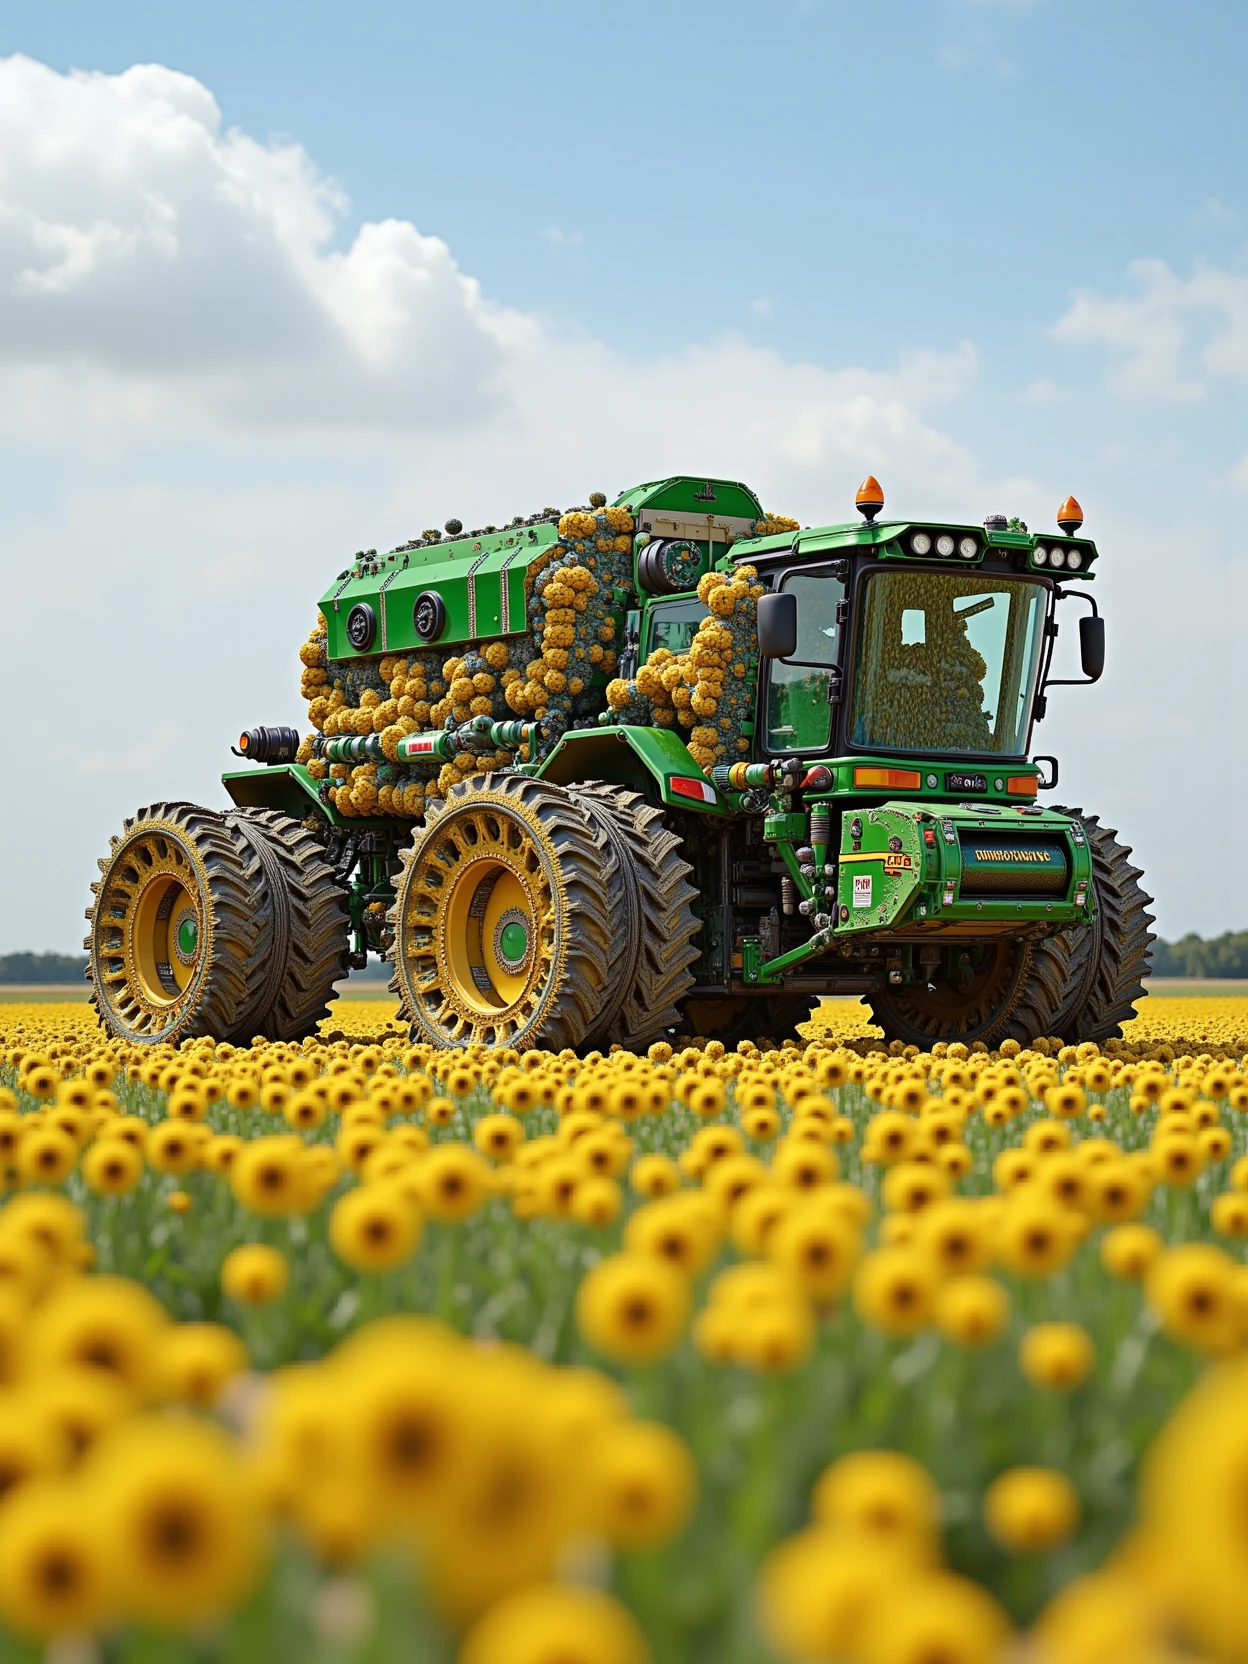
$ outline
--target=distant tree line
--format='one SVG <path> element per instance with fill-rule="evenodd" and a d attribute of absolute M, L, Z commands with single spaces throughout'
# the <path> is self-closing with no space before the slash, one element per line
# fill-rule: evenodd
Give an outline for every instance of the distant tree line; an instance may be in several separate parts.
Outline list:
<path fill-rule="evenodd" d="M 1247 931 L 1227 932 L 1208 941 L 1191 932 L 1173 944 L 1158 940 L 1153 945 L 1153 973 L 1158 976 L 1210 979 L 1225 978 L 1248 979 L 1248 935 Z M 47 984 L 76 982 L 82 978 L 87 961 L 86 955 L 21 952 L 0 956 L 0 984 Z M 353 973 L 357 979 L 371 980 L 388 979 L 392 973 L 390 965 L 371 959 L 366 971 Z"/>
<path fill-rule="evenodd" d="M 1205 940 L 1192 933 L 1173 943 L 1158 941 L 1153 944 L 1153 973 L 1158 976 L 1205 978 L 1248 978 L 1248 931 L 1224 932 L 1216 938 Z"/>
<path fill-rule="evenodd" d="M 48 984 L 76 982 L 82 979 L 87 962 L 87 955 L 20 952 L 0 956 L 0 984 Z"/>

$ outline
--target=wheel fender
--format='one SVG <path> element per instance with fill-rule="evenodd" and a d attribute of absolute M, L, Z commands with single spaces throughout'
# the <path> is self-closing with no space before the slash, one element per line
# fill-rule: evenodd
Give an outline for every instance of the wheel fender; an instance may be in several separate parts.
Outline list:
<path fill-rule="evenodd" d="M 726 798 L 705 775 L 677 734 L 668 729 L 620 723 L 567 732 L 533 773 L 556 784 L 572 785 L 590 778 L 646 791 L 649 787 L 665 805 L 687 811 L 726 816 L 732 811 Z"/>

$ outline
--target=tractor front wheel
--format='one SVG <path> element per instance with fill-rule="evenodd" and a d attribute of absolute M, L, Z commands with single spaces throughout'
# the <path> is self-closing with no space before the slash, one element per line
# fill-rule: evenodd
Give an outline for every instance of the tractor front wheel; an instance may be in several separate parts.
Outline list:
<path fill-rule="evenodd" d="M 1051 1032 L 1053 1018 L 1062 990 L 1034 966 L 1032 944 L 1004 937 L 999 940 L 967 945 L 958 977 L 924 986 L 888 986 L 870 995 L 872 1013 L 888 1038 L 927 1049 L 936 1041 L 982 1042 L 990 1047 L 1009 1037 L 1025 1042 Z"/>
<path fill-rule="evenodd" d="M 445 800 L 430 804 L 410 848 L 400 853 L 403 866 L 389 918 L 401 1015 L 411 1024 L 412 1037 L 443 1049 L 472 1044 L 558 1049 L 580 1045 L 604 1014 L 609 1001 L 614 935 L 631 920 L 613 917 L 613 899 L 623 892 L 611 879 L 606 854 L 573 796 L 563 788 L 522 775 L 477 775 L 453 786 Z"/>
<path fill-rule="evenodd" d="M 1063 991 L 1048 1032 L 1074 1043 L 1103 1041 L 1121 1036 L 1123 1024 L 1131 1019 L 1151 971 L 1152 916 L 1148 909 L 1152 900 L 1140 883 L 1143 873 L 1130 860 L 1132 849 L 1119 843 L 1116 830 L 1102 825 L 1097 817 L 1074 808 L 1059 811 L 1082 821 L 1092 858 L 1095 913 L 1088 925 L 1069 930 L 1036 945 L 1036 958 Z"/>

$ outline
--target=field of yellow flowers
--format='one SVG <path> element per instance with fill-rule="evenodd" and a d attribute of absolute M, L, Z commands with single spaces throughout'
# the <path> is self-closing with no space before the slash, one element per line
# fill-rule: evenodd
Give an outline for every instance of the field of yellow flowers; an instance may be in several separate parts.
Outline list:
<path fill-rule="evenodd" d="M 146 1050 L 108 1042 L 85 1005 L 0 1005 L 0 1660 L 374 1664 L 1169 1664 L 1248 1659 L 1248 1000 L 1151 1000 L 1122 1041 L 1096 1046 L 886 1048 L 857 1004 L 827 1005 L 801 1045 L 654 1045 L 648 1054 L 438 1053 L 410 1043 L 383 1003 L 340 1004 L 316 1041 Z"/>

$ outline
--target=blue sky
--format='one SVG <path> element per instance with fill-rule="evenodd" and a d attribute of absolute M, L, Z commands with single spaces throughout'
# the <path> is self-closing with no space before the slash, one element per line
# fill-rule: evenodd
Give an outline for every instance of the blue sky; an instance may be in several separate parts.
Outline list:
<path fill-rule="evenodd" d="M 813 522 L 842 519 L 861 473 L 880 473 L 893 508 L 973 520 L 998 509 L 1044 524 L 1073 489 L 1099 542 L 1111 656 L 1100 688 L 1056 694 L 1036 747 L 1063 755 L 1062 801 L 1081 801 L 1123 828 L 1153 880 L 1165 933 L 1248 926 L 1237 823 L 1247 808 L 1240 643 L 1248 498 L 1248 268 L 1245 264 L 1245 8 L 1020 0 L 702 6 L 123 4 L 8 6 L 0 23 L 0 545 L 15 584 L 0 677 L 47 769 L 47 857 L 0 893 L 0 949 L 74 946 L 92 860 L 126 811 L 163 794 L 218 802 L 226 738 L 243 721 L 296 719 L 292 667 L 314 600 L 347 548 L 382 544 L 445 518 L 492 519 L 664 469 L 740 473 L 777 509 Z M 6 872 L 28 871 L 28 830 L 20 807 L 0 834 Z M 42 629 L 55 571 L 55 674 Z"/>

